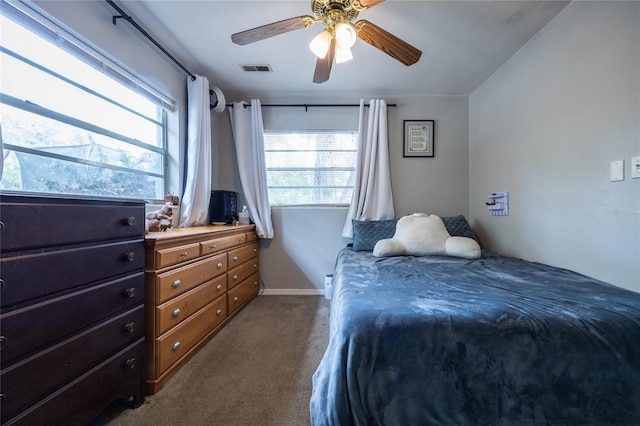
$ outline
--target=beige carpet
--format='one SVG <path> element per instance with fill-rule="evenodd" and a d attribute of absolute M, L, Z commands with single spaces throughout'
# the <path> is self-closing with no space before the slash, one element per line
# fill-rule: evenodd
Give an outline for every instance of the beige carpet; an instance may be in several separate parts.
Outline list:
<path fill-rule="evenodd" d="M 329 301 L 321 296 L 260 296 L 247 306 L 216 335 L 155 395 L 147 396 L 143 405 L 136 410 L 111 407 L 93 424 L 114 426 L 145 425 L 244 425 L 295 426 L 309 425 L 309 403 L 312 387 L 311 378 L 327 346 L 328 334 Z"/>

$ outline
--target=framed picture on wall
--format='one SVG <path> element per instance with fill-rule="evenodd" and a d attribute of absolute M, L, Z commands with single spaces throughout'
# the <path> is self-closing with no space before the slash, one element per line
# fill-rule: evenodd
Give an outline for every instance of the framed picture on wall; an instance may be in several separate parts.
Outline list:
<path fill-rule="evenodd" d="M 434 157 L 434 120 L 404 120 L 404 136 L 403 157 Z"/>

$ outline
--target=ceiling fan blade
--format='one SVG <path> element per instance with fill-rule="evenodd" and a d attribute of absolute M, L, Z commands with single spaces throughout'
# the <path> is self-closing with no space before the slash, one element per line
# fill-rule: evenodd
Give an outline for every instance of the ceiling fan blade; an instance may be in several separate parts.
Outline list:
<path fill-rule="evenodd" d="M 365 20 L 361 20 L 355 23 L 357 34 L 359 38 L 389 55 L 404 64 L 408 66 L 418 62 L 422 53 L 421 51 L 392 34 L 375 25 Z"/>
<path fill-rule="evenodd" d="M 326 58 L 319 58 L 317 59 L 315 71 L 313 79 L 313 83 L 322 83 L 328 81 L 330 74 L 334 58 L 335 52 L 335 39 L 332 37 L 329 49 L 325 57 Z"/>
<path fill-rule="evenodd" d="M 314 24 L 314 20 L 312 16 L 305 15 L 272 23 L 234 34 L 230 37 L 235 44 L 244 45 L 259 41 L 264 39 L 296 30 L 308 27 Z"/>
<path fill-rule="evenodd" d="M 378 4 L 383 2 L 385 0 L 356 0 L 360 5 L 361 7 L 366 8 L 370 8 Z"/>

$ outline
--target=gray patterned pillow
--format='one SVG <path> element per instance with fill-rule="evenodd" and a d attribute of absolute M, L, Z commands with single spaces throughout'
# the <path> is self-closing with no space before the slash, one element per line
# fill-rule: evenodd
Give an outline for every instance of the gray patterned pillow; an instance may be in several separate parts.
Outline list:
<path fill-rule="evenodd" d="M 389 219 L 391 220 L 364 221 L 352 220 L 353 230 L 353 251 L 372 251 L 377 242 L 382 239 L 392 238 L 395 233 L 397 219 Z"/>
<path fill-rule="evenodd" d="M 467 237 L 473 239 L 480 244 L 480 242 L 477 236 L 468 223 L 466 219 L 463 215 L 459 215 L 452 217 L 441 217 L 448 232 L 452 236 L 456 236 Z"/>

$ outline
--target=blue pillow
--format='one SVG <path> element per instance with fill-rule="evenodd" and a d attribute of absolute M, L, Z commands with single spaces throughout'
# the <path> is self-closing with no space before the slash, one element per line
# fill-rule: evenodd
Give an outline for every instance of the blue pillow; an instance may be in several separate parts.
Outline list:
<path fill-rule="evenodd" d="M 456 236 L 467 237 L 473 239 L 480 244 L 479 239 L 468 223 L 466 219 L 463 215 L 460 215 L 452 217 L 441 217 L 448 232 L 452 236 Z"/>
<path fill-rule="evenodd" d="M 375 245 L 379 240 L 384 239 L 392 238 L 395 233 L 397 219 L 389 219 L 391 220 L 365 221 L 352 220 L 353 230 L 353 245 L 352 249 L 355 251 L 372 251 Z"/>

